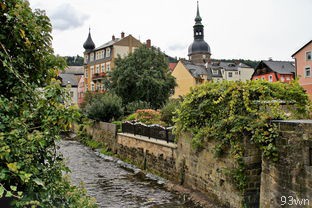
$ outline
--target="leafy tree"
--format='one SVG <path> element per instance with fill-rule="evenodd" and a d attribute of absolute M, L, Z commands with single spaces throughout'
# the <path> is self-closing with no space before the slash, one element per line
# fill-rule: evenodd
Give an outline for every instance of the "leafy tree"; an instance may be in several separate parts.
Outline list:
<path fill-rule="evenodd" d="M 60 138 L 60 134 L 70 128 L 72 122 L 77 121 L 80 116 L 78 110 L 69 106 L 69 94 L 60 87 L 60 83 L 52 78 L 57 74 L 57 70 L 65 67 L 64 60 L 53 55 L 53 50 L 51 46 L 51 24 L 44 12 L 37 10 L 33 12 L 30 8 L 27 0 L 8 0 L 0 2 L 0 81 L 0 191 L 0 205 L 6 198 L 12 203 L 11 207 L 95 207 L 95 204 L 90 201 L 83 191 L 70 185 L 69 181 L 64 178 L 62 172 L 69 171 L 64 165 L 61 156 L 56 153 L 55 140 Z"/>
<path fill-rule="evenodd" d="M 174 77 L 169 72 L 168 64 L 164 55 L 161 51 L 154 48 L 148 48 L 144 45 L 143 45 L 123 59 L 119 57 L 116 61 L 116 66 L 110 75 L 111 81 L 111 88 L 116 94 L 122 98 L 124 104 L 136 101 L 142 101 L 150 103 L 152 108 L 159 108 L 168 100 L 171 89 L 173 89 L 175 85 Z"/>
<path fill-rule="evenodd" d="M 92 101 L 85 107 L 85 111 L 88 117 L 95 120 L 108 122 L 113 120 L 114 119 L 118 119 L 123 113 L 122 106 L 122 102 L 121 98 L 116 95 L 108 93 L 102 94 L 103 93 L 98 93 L 91 99 Z"/>
<path fill-rule="evenodd" d="M 140 101 L 135 101 L 127 104 L 125 107 L 125 115 L 127 115 L 131 114 L 135 112 L 139 109 L 150 109 L 150 107 L 151 107 L 149 103 L 142 101 L 138 100 Z"/>
<path fill-rule="evenodd" d="M 68 66 L 82 66 L 83 64 L 84 58 L 78 55 L 74 56 L 66 56 L 64 57 Z"/>

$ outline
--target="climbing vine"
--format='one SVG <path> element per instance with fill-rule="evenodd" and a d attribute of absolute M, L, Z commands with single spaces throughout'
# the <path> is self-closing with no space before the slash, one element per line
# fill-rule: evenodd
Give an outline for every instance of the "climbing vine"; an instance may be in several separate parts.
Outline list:
<path fill-rule="evenodd" d="M 199 151 L 204 148 L 208 144 L 210 139 L 218 142 L 214 149 L 215 156 L 220 157 L 226 153 L 236 160 L 236 168 L 230 171 L 231 177 L 239 190 L 243 191 L 247 185 L 247 180 L 243 158 L 244 152 L 244 140 L 251 144 L 255 144 L 261 151 L 264 156 L 274 161 L 278 161 L 278 152 L 274 142 L 278 136 L 277 127 L 269 120 L 276 119 L 298 118 L 307 117 L 309 102 L 308 97 L 296 81 L 289 84 L 277 83 L 272 83 L 260 81 L 234 82 L 210 83 L 204 84 L 192 90 L 185 98 L 177 112 L 175 129 L 176 135 L 185 132 L 189 132 L 193 135 L 192 140 L 192 146 Z"/>

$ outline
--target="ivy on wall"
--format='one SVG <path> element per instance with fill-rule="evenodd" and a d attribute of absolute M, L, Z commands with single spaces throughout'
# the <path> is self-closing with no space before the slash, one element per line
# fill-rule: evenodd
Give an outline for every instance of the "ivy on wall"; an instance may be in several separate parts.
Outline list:
<path fill-rule="evenodd" d="M 236 82 L 207 83 L 193 89 L 185 98 L 183 102 L 177 111 L 175 130 L 176 134 L 189 131 L 192 135 L 192 145 L 199 151 L 204 148 L 208 144 L 210 139 L 218 142 L 214 149 L 215 155 L 219 157 L 227 153 L 236 161 L 236 165 L 235 169 L 231 170 L 230 174 L 238 189 L 242 191 L 246 188 L 247 180 L 243 158 L 244 150 L 243 140 L 247 140 L 250 144 L 255 144 L 261 151 L 264 156 L 274 161 L 278 161 L 278 152 L 274 143 L 278 135 L 277 129 L 275 125 L 269 122 L 272 119 L 280 119 L 303 118 L 308 116 L 310 103 L 307 96 L 296 80 L 289 84 L 279 83 L 272 83 L 260 80 L 258 81 Z"/>

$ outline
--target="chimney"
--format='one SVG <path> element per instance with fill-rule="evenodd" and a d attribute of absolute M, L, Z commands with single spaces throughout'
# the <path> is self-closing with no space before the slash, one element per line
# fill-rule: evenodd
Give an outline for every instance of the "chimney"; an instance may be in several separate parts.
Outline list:
<path fill-rule="evenodd" d="M 152 40 L 148 39 L 146 41 L 146 47 L 149 48 L 151 47 L 151 41 Z"/>
<path fill-rule="evenodd" d="M 114 41 L 115 40 L 115 36 L 113 34 L 112 36 L 112 40 Z"/>
<path fill-rule="evenodd" d="M 125 37 L 125 33 L 123 32 L 121 32 L 121 38 L 124 38 Z"/>

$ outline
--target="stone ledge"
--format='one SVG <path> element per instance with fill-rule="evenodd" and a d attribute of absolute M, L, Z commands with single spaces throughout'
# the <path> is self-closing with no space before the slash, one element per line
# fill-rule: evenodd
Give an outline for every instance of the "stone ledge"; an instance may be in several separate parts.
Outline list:
<path fill-rule="evenodd" d="M 172 148 L 173 149 L 177 149 L 177 144 L 173 143 L 167 143 L 167 142 L 162 140 L 158 140 L 154 138 L 150 138 L 143 136 L 139 135 L 135 135 L 127 133 L 118 133 L 118 135 L 132 138 L 146 142 L 151 143 L 152 143 L 166 147 Z"/>
<path fill-rule="evenodd" d="M 299 124 L 312 124 L 312 120 L 272 120 L 273 123 L 284 123 Z"/>

